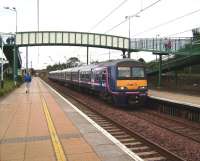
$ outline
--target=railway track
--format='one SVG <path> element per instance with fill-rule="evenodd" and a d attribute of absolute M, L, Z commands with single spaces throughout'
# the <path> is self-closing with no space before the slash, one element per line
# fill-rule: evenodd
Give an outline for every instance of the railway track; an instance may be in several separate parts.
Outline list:
<path fill-rule="evenodd" d="M 184 159 L 183 159 L 164 148 L 153 142 L 143 137 L 143 136 L 136 132 L 128 128 L 124 125 L 118 121 L 113 120 L 111 117 L 104 116 L 103 114 L 91 108 L 85 101 L 74 96 L 66 92 L 62 85 L 62 88 L 57 84 L 51 82 L 50 84 L 65 97 L 71 101 L 74 104 L 83 112 L 105 130 L 118 140 L 129 149 L 136 154 L 145 161 L 184 161 Z"/>
<path fill-rule="evenodd" d="M 167 117 L 159 115 L 157 113 L 150 111 L 146 110 L 142 110 L 142 112 L 132 112 L 132 116 L 133 115 L 137 117 L 152 123 L 153 124 L 160 127 L 177 134 L 192 140 L 196 142 L 200 143 L 200 126 L 198 125 L 195 126 L 187 123 L 183 121 L 177 121 L 177 119 L 173 119 L 172 117 Z"/>

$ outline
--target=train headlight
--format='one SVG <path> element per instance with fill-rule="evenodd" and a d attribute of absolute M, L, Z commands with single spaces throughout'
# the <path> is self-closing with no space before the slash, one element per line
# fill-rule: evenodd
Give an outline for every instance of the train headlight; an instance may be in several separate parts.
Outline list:
<path fill-rule="evenodd" d="M 121 86 L 122 87 L 118 87 L 118 89 L 123 90 L 127 89 L 127 87 Z"/>
<path fill-rule="evenodd" d="M 142 90 L 146 90 L 147 88 L 147 86 L 139 86 L 139 89 Z"/>
<path fill-rule="evenodd" d="M 121 90 L 124 90 L 126 88 L 124 87 L 120 87 Z"/>

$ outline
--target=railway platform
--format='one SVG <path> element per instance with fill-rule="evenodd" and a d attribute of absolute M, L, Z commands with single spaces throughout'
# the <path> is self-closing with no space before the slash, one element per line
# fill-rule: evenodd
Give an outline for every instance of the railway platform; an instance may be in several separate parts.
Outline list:
<path fill-rule="evenodd" d="M 152 98 L 153 98 L 166 101 L 172 102 L 180 104 L 187 105 L 195 107 L 200 108 L 200 101 L 199 96 L 196 96 L 187 94 L 183 94 L 174 92 L 162 91 L 158 90 L 154 90 L 150 89 L 149 92 L 149 97 Z"/>
<path fill-rule="evenodd" d="M 101 161 L 122 161 L 137 160 L 137 156 L 131 153 L 126 148 L 122 146 L 101 128 L 81 113 L 78 109 L 48 86 L 39 78 L 33 78 L 30 89 L 30 93 L 26 94 L 25 91 L 25 85 L 23 85 L 10 94 L 0 99 L 0 161 Z"/>

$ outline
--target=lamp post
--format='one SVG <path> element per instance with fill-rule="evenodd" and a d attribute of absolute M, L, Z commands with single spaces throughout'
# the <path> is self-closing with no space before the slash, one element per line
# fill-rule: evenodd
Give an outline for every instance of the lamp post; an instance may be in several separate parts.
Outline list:
<path fill-rule="evenodd" d="M 16 86 L 17 73 L 16 68 L 17 70 L 16 63 L 16 57 L 17 53 L 16 44 L 16 33 L 15 36 L 15 43 L 14 48 L 13 63 L 13 77 L 14 83 Z M 9 10 L 15 12 L 16 17 L 15 18 L 16 25 L 15 28 L 17 34 L 17 16 L 18 18 L 17 13 L 17 9 L 14 7 L 10 8 L 12 7 L 4 7 L 4 9 Z"/>
<path fill-rule="evenodd" d="M 128 54 L 128 58 L 130 58 L 130 56 L 131 50 L 130 52 L 131 46 L 131 36 L 130 38 L 131 30 L 130 32 L 131 24 L 131 20 L 130 22 L 131 18 L 136 17 L 141 17 L 139 15 L 135 14 L 136 15 L 129 16 L 125 16 L 125 19 L 129 21 L 128 28 L 129 41 Z"/>
<path fill-rule="evenodd" d="M 158 49 L 158 37 L 161 35 L 157 34 L 156 37 L 156 52 Z M 156 56 L 156 63 L 157 61 L 157 54 Z"/>
<path fill-rule="evenodd" d="M 65 55 L 64 58 L 66 62 L 66 69 L 67 67 L 67 57 Z"/>
<path fill-rule="evenodd" d="M 40 7 L 39 0 L 37 0 L 37 31 L 39 32 L 40 23 L 39 25 L 40 21 L 40 18 L 39 20 L 40 15 L 39 17 L 40 11 Z M 37 48 L 38 52 L 37 60 L 38 62 L 38 66 L 39 64 L 40 52 L 39 45 Z M 37 38 L 37 41 L 39 41 L 39 35 Z"/>
<path fill-rule="evenodd" d="M 129 22 L 128 29 L 129 43 L 128 54 L 128 58 L 130 58 L 130 47 L 131 43 L 130 36 L 130 19 L 131 17 L 130 16 L 126 16 L 125 19 L 127 19 Z"/>
<path fill-rule="evenodd" d="M 156 37 L 156 51 L 158 47 L 158 37 L 161 35 L 157 34 Z"/>
<path fill-rule="evenodd" d="M 16 24 L 15 29 L 16 27 L 15 31 L 17 32 L 17 16 L 18 18 L 17 13 L 17 9 L 14 7 L 10 8 L 12 7 L 3 7 L 4 9 L 9 10 L 15 12 L 16 17 L 15 18 Z"/>
<path fill-rule="evenodd" d="M 53 64 L 53 60 L 51 56 L 48 56 L 48 58 L 50 59 L 52 66 Z"/>

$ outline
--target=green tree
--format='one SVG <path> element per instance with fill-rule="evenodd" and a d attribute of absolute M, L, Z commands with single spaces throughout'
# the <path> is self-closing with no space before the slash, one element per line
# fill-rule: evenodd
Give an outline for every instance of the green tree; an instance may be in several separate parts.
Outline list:
<path fill-rule="evenodd" d="M 192 29 L 193 37 L 195 40 L 199 40 L 200 38 L 200 28 L 194 28 L 196 29 Z"/>
<path fill-rule="evenodd" d="M 72 57 L 68 59 L 66 65 L 67 68 L 78 66 L 78 65 L 80 62 L 80 60 L 76 57 Z"/>
<path fill-rule="evenodd" d="M 145 60 L 143 58 L 139 58 L 138 61 L 144 63 L 145 63 Z"/>

